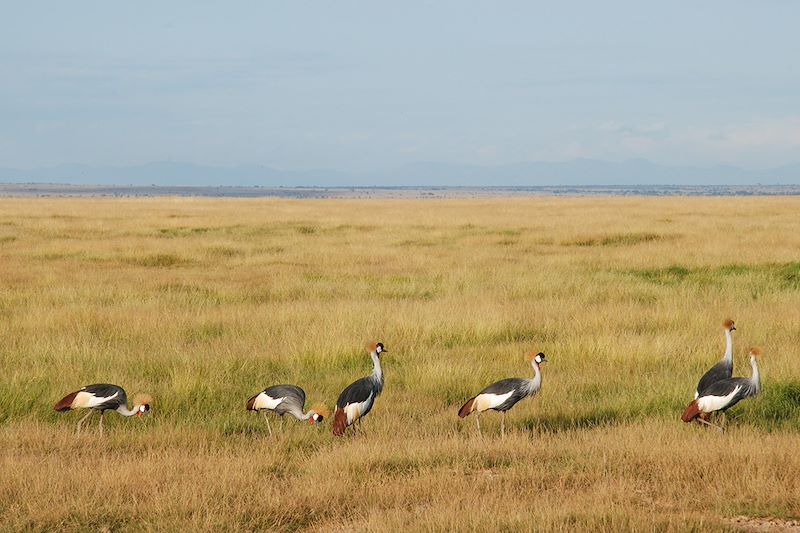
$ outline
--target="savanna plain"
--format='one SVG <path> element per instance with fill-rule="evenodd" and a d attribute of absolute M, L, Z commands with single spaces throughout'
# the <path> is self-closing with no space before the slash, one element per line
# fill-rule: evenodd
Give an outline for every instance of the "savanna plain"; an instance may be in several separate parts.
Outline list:
<path fill-rule="evenodd" d="M 643 197 L 525 198 L 452 200 L 312 200 L 148 198 L 0 198 L 0 528 L 10 531 L 176 531 L 590 530 L 735 531 L 737 516 L 800 518 L 800 197 L 654 198 Z M 245 411 L 245 401 L 269 384 L 294 383 L 305 388 L 309 403 L 333 404 L 344 386 L 372 371 L 366 343 L 381 340 L 389 351 L 383 358 L 386 388 L 356 436 L 332 437 L 328 420 L 319 427 L 286 419 L 283 432 L 270 437 L 262 417 Z M 747 347 L 762 345 L 763 394 L 732 409 L 725 434 L 679 421 L 700 375 L 723 355 L 723 319 L 734 318 L 734 374 L 748 376 Z M 103 439 L 95 427 L 76 436 L 78 413 L 56 414 L 52 405 L 67 393 L 94 382 L 110 382 L 154 397 L 151 415 L 127 419 L 109 412 Z M 523 355 L 532 350 L 547 354 L 541 393 L 510 410 L 505 440 L 499 437 L 499 414 L 482 416 L 483 438 L 477 435 L 474 418 L 458 419 L 458 406 L 485 386 L 501 378 L 531 376 Z"/>

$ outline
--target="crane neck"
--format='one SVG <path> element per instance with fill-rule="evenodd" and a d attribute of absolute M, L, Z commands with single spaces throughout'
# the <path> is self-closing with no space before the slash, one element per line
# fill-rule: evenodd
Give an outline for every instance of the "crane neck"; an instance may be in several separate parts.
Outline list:
<path fill-rule="evenodd" d="M 307 420 L 313 416 L 313 410 L 310 410 L 304 414 L 301 408 L 291 408 L 288 412 L 298 420 L 302 421 Z"/>
<path fill-rule="evenodd" d="M 541 385 L 542 380 L 542 376 L 541 369 L 534 359 L 531 363 L 534 372 L 534 376 L 532 380 L 531 379 L 532 385 L 532 390 L 535 391 L 539 389 Z"/>
<path fill-rule="evenodd" d="M 756 357 L 751 355 L 750 359 L 752 371 L 751 381 L 754 387 L 755 394 L 759 394 L 761 387 L 760 378 L 760 374 Z"/>
<path fill-rule="evenodd" d="M 382 384 L 384 379 L 383 376 L 382 369 L 379 356 L 377 352 L 371 352 L 371 357 L 374 365 L 373 370 L 372 376 L 374 380 Z"/>
<path fill-rule="evenodd" d="M 137 414 L 139 406 L 138 405 L 134 405 L 134 410 L 130 410 L 124 405 L 117 407 L 116 411 L 123 416 L 129 417 Z"/>
<path fill-rule="evenodd" d="M 725 330 L 726 342 L 726 349 L 723 357 L 723 361 L 727 363 L 732 364 L 733 360 L 732 335 L 731 330 L 727 329 Z"/>

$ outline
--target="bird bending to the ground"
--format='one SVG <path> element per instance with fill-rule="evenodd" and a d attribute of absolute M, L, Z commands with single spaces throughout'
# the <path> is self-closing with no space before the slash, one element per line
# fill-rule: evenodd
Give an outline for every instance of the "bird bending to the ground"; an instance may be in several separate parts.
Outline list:
<path fill-rule="evenodd" d="M 381 342 L 371 344 L 368 348 L 373 364 L 373 371 L 371 375 L 357 380 L 344 389 L 338 398 L 334 413 L 333 434 L 337 436 L 343 435 L 347 427 L 358 421 L 369 413 L 373 406 L 377 396 L 381 394 L 384 384 L 384 379 L 380 359 L 382 353 L 387 352 Z"/>
<path fill-rule="evenodd" d="M 82 423 L 95 411 L 100 411 L 99 432 L 103 435 L 103 417 L 106 410 L 113 410 L 126 417 L 135 416 L 142 416 L 150 410 L 151 399 L 145 395 L 141 395 L 134 398 L 134 409 L 128 409 L 126 392 L 123 388 L 112 384 L 93 384 L 83 387 L 78 391 L 69 394 L 60 400 L 54 407 L 57 412 L 64 412 L 75 409 L 89 409 L 89 412 L 77 423 L 77 431 L 80 433 Z"/>
<path fill-rule="evenodd" d="M 736 330 L 733 319 L 726 319 L 723 324 L 726 340 L 726 349 L 722 359 L 708 370 L 701 378 L 696 388 L 695 399 L 700 395 L 704 393 L 708 387 L 717 381 L 724 379 L 731 379 L 733 371 L 733 359 L 732 332 Z"/>
<path fill-rule="evenodd" d="M 682 416 L 684 422 L 697 421 L 724 431 L 724 426 L 719 426 L 707 421 L 707 416 L 714 412 L 724 412 L 732 407 L 742 400 L 759 394 L 761 389 L 758 359 L 763 353 L 759 347 L 752 347 L 749 352 L 752 374 L 750 378 L 739 377 L 719 380 L 706 388 L 704 392 L 687 406 Z"/>
<path fill-rule="evenodd" d="M 266 411 L 272 411 L 281 417 L 281 429 L 283 424 L 283 415 L 288 414 L 300 421 L 307 420 L 312 424 L 320 424 L 327 416 L 327 410 L 322 406 L 316 406 L 308 412 L 304 412 L 306 395 L 303 389 L 294 385 L 281 384 L 268 387 L 258 394 L 249 399 L 246 406 L 247 410 L 258 412 L 263 411 L 269 432 L 272 436 L 272 431 Z"/>
<path fill-rule="evenodd" d="M 540 352 L 536 354 L 531 353 L 526 356 L 526 360 L 530 362 L 535 375 L 532 379 L 516 378 L 510 378 L 499 381 L 488 386 L 477 395 L 466 402 L 459 410 L 459 417 L 463 418 L 474 412 L 476 413 L 476 421 L 479 433 L 481 433 L 480 422 L 480 413 L 490 409 L 502 412 L 501 427 L 501 436 L 504 436 L 504 429 L 505 413 L 521 400 L 527 397 L 535 395 L 541 388 L 542 377 L 540 365 L 547 361 L 544 353 Z"/>

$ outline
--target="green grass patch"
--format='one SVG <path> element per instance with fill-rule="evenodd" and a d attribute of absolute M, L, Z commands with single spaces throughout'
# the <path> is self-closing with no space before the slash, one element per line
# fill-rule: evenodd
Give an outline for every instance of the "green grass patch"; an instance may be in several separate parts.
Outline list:
<path fill-rule="evenodd" d="M 579 238 L 571 241 L 566 241 L 561 244 L 568 246 L 590 247 L 593 246 L 630 246 L 648 242 L 660 241 L 669 238 L 674 238 L 674 236 L 667 236 L 654 233 L 641 232 L 639 233 L 628 233 L 612 234 L 603 236 Z"/>
<path fill-rule="evenodd" d="M 690 282 L 700 284 L 718 283 L 735 278 L 760 277 L 777 284 L 780 288 L 793 289 L 800 289 L 800 262 L 790 262 L 788 263 L 751 264 L 732 263 L 713 267 L 704 266 L 692 268 L 680 265 L 674 265 L 660 268 L 629 270 L 628 273 L 658 285 L 673 285 Z M 759 286 L 764 284 L 759 282 Z"/>

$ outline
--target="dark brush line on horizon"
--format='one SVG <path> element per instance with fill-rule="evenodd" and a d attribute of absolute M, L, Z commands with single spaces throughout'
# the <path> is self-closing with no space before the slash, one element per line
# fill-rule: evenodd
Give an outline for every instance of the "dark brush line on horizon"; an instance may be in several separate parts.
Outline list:
<path fill-rule="evenodd" d="M 367 187 L 341 186 L 314 187 L 310 186 L 287 187 L 241 186 L 229 185 L 225 186 L 109 185 L 54 184 L 38 183 L 0 183 L 0 197 L 151 197 L 166 196 L 244 198 L 274 197 L 318 199 L 327 198 L 418 198 L 422 199 L 527 196 L 791 196 L 800 195 L 800 185 L 625 185 L 501 186 L 481 187 L 459 186 L 371 186 Z"/>

